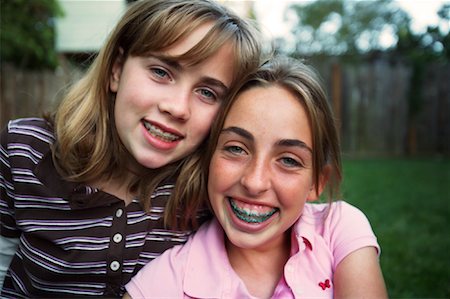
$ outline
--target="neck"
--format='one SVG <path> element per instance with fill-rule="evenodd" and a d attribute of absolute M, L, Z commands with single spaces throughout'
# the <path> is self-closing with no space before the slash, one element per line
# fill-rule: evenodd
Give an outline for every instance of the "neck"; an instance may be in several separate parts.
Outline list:
<path fill-rule="evenodd" d="M 283 275 L 284 267 L 290 256 L 290 230 L 285 232 L 283 237 L 276 245 L 268 247 L 247 249 L 238 247 L 233 244 L 227 239 L 226 244 L 227 251 L 230 263 L 233 269 L 243 281 L 251 295 L 261 298 L 271 298 L 278 283 Z"/>
<path fill-rule="evenodd" d="M 111 178 L 107 180 L 98 180 L 88 183 L 92 186 L 102 191 L 110 194 L 124 201 L 126 205 L 132 202 L 133 198 L 135 198 L 136 194 L 134 194 L 128 189 L 131 183 L 135 176 L 130 174 L 125 177 L 115 178 Z"/>

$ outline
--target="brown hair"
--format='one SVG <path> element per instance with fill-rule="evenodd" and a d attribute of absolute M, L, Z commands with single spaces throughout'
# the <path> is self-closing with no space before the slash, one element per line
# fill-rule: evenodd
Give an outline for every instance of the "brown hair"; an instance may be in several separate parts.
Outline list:
<path fill-rule="evenodd" d="M 182 55 L 173 58 L 194 64 L 210 57 L 223 45 L 230 43 L 234 51 L 234 70 L 232 87 L 245 76 L 254 70 L 260 62 L 261 48 L 259 34 L 253 26 L 213 0 L 152 0 L 150 1 L 138 1 L 132 4 L 118 23 L 84 77 L 67 92 L 56 112 L 54 119 L 56 140 L 53 150 L 55 163 L 62 174 L 69 180 L 80 182 L 86 182 L 102 178 L 121 177 L 127 172 L 126 161 L 127 152 L 120 141 L 114 123 L 114 95 L 109 88 L 109 81 L 114 63 L 121 54 L 124 60 L 129 56 L 144 56 L 167 48 L 184 38 L 201 25 L 211 21 L 214 25 L 208 34 L 195 46 Z M 139 190 L 146 207 L 150 206 L 150 195 L 161 181 L 168 176 L 175 175 L 196 161 L 197 153 L 163 169 L 149 170 L 143 179 L 137 176 L 130 189 Z M 178 208 L 178 202 L 168 209 L 168 219 L 175 219 L 174 213 Z M 174 194 L 191 194 L 181 187 Z"/>

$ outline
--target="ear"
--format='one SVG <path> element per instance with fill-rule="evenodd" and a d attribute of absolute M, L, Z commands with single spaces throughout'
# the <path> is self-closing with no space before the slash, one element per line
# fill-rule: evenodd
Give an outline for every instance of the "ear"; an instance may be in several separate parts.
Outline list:
<path fill-rule="evenodd" d="M 115 92 L 114 93 L 118 91 L 121 74 L 124 62 L 123 52 L 123 48 L 119 48 L 119 53 L 115 60 L 113 65 L 112 68 L 110 78 L 110 83 L 109 85 L 111 92 Z"/>
<path fill-rule="evenodd" d="M 325 165 L 319 177 L 319 182 L 316 182 L 319 184 L 318 189 L 317 191 L 315 186 L 314 183 L 311 187 L 309 194 L 307 198 L 307 201 L 314 201 L 318 199 L 325 188 L 326 185 L 329 179 L 329 178 L 331 171 L 331 166 L 329 165 Z"/>

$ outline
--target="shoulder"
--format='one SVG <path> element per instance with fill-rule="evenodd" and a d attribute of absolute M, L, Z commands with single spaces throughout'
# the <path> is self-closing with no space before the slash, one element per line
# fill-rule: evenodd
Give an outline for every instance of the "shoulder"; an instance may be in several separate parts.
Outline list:
<path fill-rule="evenodd" d="M 329 216 L 332 220 L 340 222 L 349 220 L 350 219 L 352 223 L 355 219 L 360 220 L 367 220 L 367 218 L 363 212 L 358 208 L 355 206 L 350 204 L 350 203 L 343 201 L 336 201 L 338 202 L 333 202 L 330 206 Z"/>
<path fill-rule="evenodd" d="M 358 208 L 344 201 L 338 201 L 330 204 L 326 203 L 314 204 L 305 204 L 304 209 L 302 215 L 302 219 L 308 222 L 313 223 L 320 226 L 323 225 L 331 227 L 344 225 L 349 224 L 355 224 L 355 221 L 360 222 L 368 222 L 367 218 L 363 212 Z"/>
<path fill-rule="evenodd" d="M 40 162 L 46 154 L 50 152 L 51 146 L 55 140 L 53 129 L 50 123 L 41 118 L 24 118 L 10 121 L 1 133 L 1 153 L 5 158 L 6 160 L 10 159 L 11 167 L 13 166 L 23 168 L 32 167 Z"/>
<path fill-rule="evenodd" d="M 363 247 L 371 246 L 376 247 L 379 253 L 380 249 L 377 240 L 369 221 L 365 214 L 358 208 L 344 201 L 338 201 L 331 204 L 306 204 L 304 210 L 298 229 L 305 231 L 305 226 L 309 227 L 309 231 L 313 230 L 315 235 L 324 246 L 328 247 L 334 258 L 333 268 L 346 256 L 350 253 Z"/>
<path fill-rule="evenodd" d="M 356 250 L 366 247 L 375 247 L 379 254 L 380 250 L 377 240 L 367 216 L 358 208 L 348 203 L 340 201 L 333 204 L 330 211 L 329 216 L 325 222 L 325 224 L 329 230 L 330 237 L 335 259 L 335 266 L 341 262 L 347 255 Z"/>
<path fill-rule="evenodd" d="M 45 120 L 41 118 L 20 118 L 22 119 L 11 120 L 7 125 L 2 134 L 2 139 L 7 135 L 8 140 L 11 142 L 22 142 L 26 143 L 34 141 L 43 142 L 49 144 L 54 142 L 54 137 L 53 128 L 50 123 Z"/>
<path fill-rule="evenodd" d="M 344 201 L 338 201 L 331 204 L 329 212 L 327 216 L 326 223 L 328 223 L 330 227 L 337 229 L 340 228 L 349 228 L 358 229 L 362 224 L 365 229 L 370 228 L 369 220 L 365 214 L 358 208 Z"/>

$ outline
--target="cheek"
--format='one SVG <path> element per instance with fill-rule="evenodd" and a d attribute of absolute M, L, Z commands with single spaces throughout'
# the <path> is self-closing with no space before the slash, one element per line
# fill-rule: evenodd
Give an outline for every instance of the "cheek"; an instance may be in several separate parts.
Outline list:
<path fill-rule="evenodd" d="M 212 207 L 215 213 L 217 212 L 217 206 L 216 208 L 217 200 L 217 194 L 220 192 L 221 188 L 217 185 L 220 181 L 219 177 L 217 161 L 214 156 L 213 156 L 210 162 L 209 171 L 208 181 L 207 186 L 208 196 Z"/>
<path fill-rule="evenodd" d="M 208 185 L 208 189 L 211 194 L 219 192 L 224 192 L 230 184 L 233 173 L 229 166 L 229 163 L 225 160 L 219 157 L 217 153 L 215 153 L 212 158 L 210 163 L 209 172 Z"/>
<path fill-rule="evenodd" d="M 214 154 L 210 162 L 209 171 L 208 182 L 208 186 L 214 187 L 215 186 L 217 182 L 216 182 L 219 176 L 218 176 L 220 171 L 218 170 L 220 169 L 218 163 L 217 159 L 216 154 Z"/>
<path fill-rule="evenodd" d="M 154 86 L 144 81 L 140 81 L 133 79 L 128 76 L 123 78 L 120 82 L 116 96 L 115 102 L 116 110 L 123 113 L 129 111 L 135 112 L 142 111 L 150 106 L 154 105 L 155 101 L 158 99 L 155 95 L 161 91 L 156 91 Z"/>
<path fill-rule="evenodd" d="M 202 103 L 198 104 L 200 105 L 194 105 L 191 109 L 191 118 L 195 119 L 196 127 L 203 131 L 207 131 L 211 128 L 212 124 L 218 113 L 220 106 L 219 104 L 213 105 L 209 105 Z"/>
<path fill-rule="evenodd" d="M 122 139 L 122 130 L 124 130 L 127 125 L 127 119 L 130 119 L 127 117 L 125 117 L 123 111 L 120 106 L 121 105 L 116 102 L 114 108 L 114 118 L 116 130 L 117 130 L 121 139 Z"/>
<path fill-rule="evenodd" d="M 302 209 L 304 204 L 307 200 L 311 190 L 312 186 L 312 180 L 303 177 L 300 181 L 298 178 L 294 179 L 290 179 L 285 177 L 284 179 L 277 180 L 276 186 L 278 196 L 280 201 L 283 206 L 288 207 L 295 209 Z"/>

